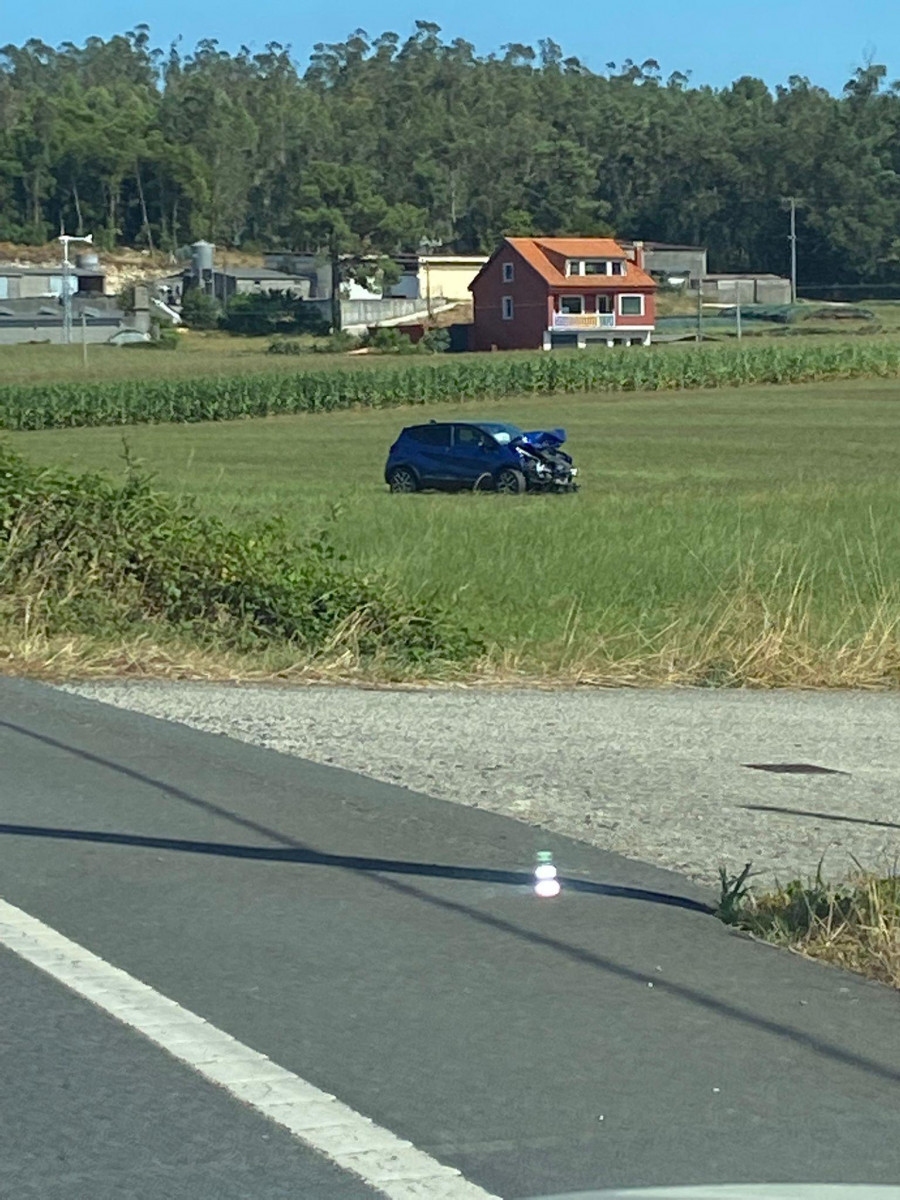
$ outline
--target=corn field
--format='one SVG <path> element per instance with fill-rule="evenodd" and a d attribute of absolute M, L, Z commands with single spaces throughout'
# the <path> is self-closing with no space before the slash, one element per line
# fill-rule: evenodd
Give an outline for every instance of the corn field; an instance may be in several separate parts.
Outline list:
<path fill-rule="evenodd" d="M 512 395 L 593 392 L 650 391 L 814 382 L 839 379 L 900 376 L 900 343 L 865 345 L 722 347 L 649 352 L 630 350 L 536 354 L 527 358 L 486 354 L 481 361 L 448 359 L 436 365 L 407 364 L 362 370 L 334 370 L 187 379 L 124 381 L 99 383 L 77 382 L 49 385 L 0 385 L 0 429 L 21 430 L 147 423 L 219 421 L 284 414 L 324 412 L 358 407 L 384 407 L 474 399 L 497 399 Z"/>

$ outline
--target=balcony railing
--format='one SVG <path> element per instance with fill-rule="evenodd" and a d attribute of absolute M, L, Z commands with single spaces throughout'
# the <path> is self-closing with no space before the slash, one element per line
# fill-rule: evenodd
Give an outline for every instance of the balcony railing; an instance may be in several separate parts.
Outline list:
<path fill-rule="evenodd" d="M 615 327 L 615 315 L 611 313 L 553 313 L 552 330 L 571 330 L 610 329 Z"/>

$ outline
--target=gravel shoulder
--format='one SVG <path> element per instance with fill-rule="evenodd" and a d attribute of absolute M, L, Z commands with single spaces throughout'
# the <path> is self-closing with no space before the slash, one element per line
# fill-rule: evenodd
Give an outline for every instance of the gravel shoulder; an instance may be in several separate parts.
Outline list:
<path fill-rule="evenodd" d="M 470 690 L 384 691 L 322 687 L 225 686 L 190 683 L 112 682 L 66 686 L 65 691 L 367 775 L 461 804 L 490 810 L 714 884 L 720 863 L 735 871 L 751 860 L 761 883 L 814 874 L 823 857 L 825 876 L 844 876 L 855 863 L 879 869 L 894 865 L 900 849 L 900 696 L 882 693 L 600 690 L 596 691 Z M 758 770 L 749 765 L 810 764 L 837 774 L 801 774 Z"/>

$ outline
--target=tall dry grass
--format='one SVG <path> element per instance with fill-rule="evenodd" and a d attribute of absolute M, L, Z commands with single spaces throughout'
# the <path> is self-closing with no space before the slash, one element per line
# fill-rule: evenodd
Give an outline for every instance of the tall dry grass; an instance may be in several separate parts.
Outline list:
<path fill-rule="evenodd" d="M 824 881 L 820 870 L 812 881 L 795 880 L 758 895 L 747 884 L 749 868 L 733 881 L 722 873 L 722 896 L 719 913 L 723 920 L 773 944 L 786 946 L 796 952 L 866 976 L 900 990 L 900 877 L 896 865 L 884 874 L 866 871 L 858 865 L 846 881 L 838 883 Z"/>

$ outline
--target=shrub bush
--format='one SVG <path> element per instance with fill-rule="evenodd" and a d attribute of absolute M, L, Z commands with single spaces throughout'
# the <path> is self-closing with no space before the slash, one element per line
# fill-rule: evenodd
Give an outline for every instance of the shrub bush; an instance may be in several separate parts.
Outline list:
<path fill-rule="evenodd" d="M 213 330 L 218 328 L 222 310 L 217 300 L 207 294 L 198 287 L 188 289 L 185 293 L 182 301 L 181 312 L 182 319 L 189 328 L 197 330 Z"/>
<path fill-rule="evenodd" d="M 406 663 L 465 660 L 478 652 L 480 643 L 452 617 L 424 602 L 408 601 L 383 580 L 360 574 L 336 556 L 324 535 L 297 547 L 277 522 L 243 531 L 200 513 L 193 502 L 156 491 L 148 477 L 130 468 L 123 484 L 100 475 L 38 469 L 0 443 L 0 618 L 32 634 L 86 633 L 118 635 L 153 625 L 188 634 L 200 645 L 245 650 L 286 643 L 312 655 L 332 646 L 351 648 L 361 659 L 383 656 Z"/>
<path fill-rule="evenodd" d="M 310 353 L 312 349 L 312 344 L 286 338 L 277 338 L 270 342 L 267 348 L 268 353 L 279 355 L 298 355 Z"/>
<path fill-rule="evenodd" d="M 312 346 L 313 353 L 343 353 L 356 348 L 360 345 L 359 339 L 346 331 L 338 331 L 330 333 Z"/>
<path fill-rule="evenodd" d="M 419 344 L 422 349 L 431 353 L 445 353 L 449 352 L 451 341 L 450 332 L 446 329 L 433 329 L 425 332 L 425 333 Z"/>
<path fill-rule="evenodd" d="M 389 354 L 414 354 L 443 353 L 450 349 L 450 335 L 445 329 L 427 330 L 418 342 L 414 342 L 405 330 L 392 327 L 380 327 L 368 334 L 363 343 L 375 352 Z"/>
<path fill-rule="evenodd" d="M 388 354 L 408 354 L 417 353 L 418 345 L 413 342 L 408 333 L 389 327 L 381 327 L 373 330 L 364 338 L 364 344 L 374 352 Z"/>
<path fill-rule="evenodd" d="M 319 337 L 328 333 L 329 323 L 318 307 L 295 297 L 275 292 L 235 295 L 229 301 L 220 323 L 221 328 L 232 334 L 255 336 L 308 333 Z"/>

